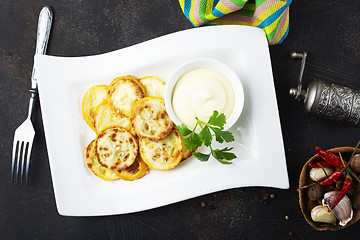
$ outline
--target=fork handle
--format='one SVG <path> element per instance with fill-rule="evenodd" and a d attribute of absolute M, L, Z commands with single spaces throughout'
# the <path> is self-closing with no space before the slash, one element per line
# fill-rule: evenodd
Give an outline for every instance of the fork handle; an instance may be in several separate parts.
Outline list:
<path fill-rule="evenodd" d="M 29 90 L 31 94 L 30 97 L 28 111 L 28 117 L 30 120 L 33 112 L 34 104 L 35 99 L 37 95 L 37 90 L 32 88 Z"/>
<path fill-rule="evenodd" d="M 44 6 L 39 15 L 37 31 L 36 49 L 35 54 L 45 54 L 46 52 L 47 47 L 50 34 L 51 26 L 52 25 L 53 13 L 50 7 L 48 6 Z M 37 81 L 35 71 L 36 70 L 35 65 L 34 63 L 31 80 L 32 82 L 30 91 L 32 95 L 34 91 L 37 92 Z"/>

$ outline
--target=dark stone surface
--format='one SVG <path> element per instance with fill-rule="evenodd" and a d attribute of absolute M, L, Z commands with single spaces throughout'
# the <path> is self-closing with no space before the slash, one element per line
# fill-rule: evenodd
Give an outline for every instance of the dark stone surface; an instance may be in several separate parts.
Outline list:
<path fill-rule="evenodd" d="M 177 0 L 116 1 L 74 0 L 24 1 L 2 0 L 0 4 L 0 122 L 1 130 L 0 139 L 2 166 L 0 170 L 0 239 L 188 239 L 336 239 L 354 236 L 359 233 L 359 223 L 339 232 L 317 232 L 306 223 L 299 209 L 297 190 L 298 179 L 302 165 L 313 155 L 316 144 L 326 148 L 342 146 L 354 146 L 360 139 L 360 129 L 306 115 L 300 103 L 292 100 L 288 94 L 289 88 L 296 86 L 300 63 L 289 58 L 292 50 L 307 51 L 309 55 L 304 77 L 304 85 L 316 78 L 360 89 L 360 29 L 360 4 L 356 1 L 315 1 L 305 0 L 292 2 L 290 13 L 290 34 L 280 46 L 270 46 L 274 78 L 290 182 L 290 190 L 254 187 L 234 189 L 206 195 L 147 211 L 123 215 L 99 217 L 64 217 L 57 214 L 39 105 L 37 105 L 34 118 L 36 134 L 31 165 L 30 186 L 26 188 L 12 186 L 10 182 L 11 152 L 14 131 L 26 117 L 31 73 L 35 48 L 36 25 L 39 11 L 45 5 L 51 5 L 54 11 L 54 21 L 47 54 L 62 56 L 79 56 L 103 53 L 133 45 L 169 33 L 193 27 L 182 14 Z M 268 194 L 275 194 L 274 198 L 263 199 Z"/>

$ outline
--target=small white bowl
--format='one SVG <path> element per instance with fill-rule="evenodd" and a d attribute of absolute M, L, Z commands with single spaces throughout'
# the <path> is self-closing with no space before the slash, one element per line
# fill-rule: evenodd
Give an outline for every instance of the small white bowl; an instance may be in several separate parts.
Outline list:
<path fill-rule="evenodd" d="M 202 58 L 189 61 L 179 66 L 175 70 L 170 76 L 166 84 L 165 92 L 164 96 L 165 104 L 167 112 L 172 120 L 176 125 L 181 125 L 182 123 L 178 118 L 175 113 L 172 106 L 172 98 L 174 89 L 178 81 L 182 75 L 191 70 L 198 68 L 209 68 L 217 71 L 223 74 L 229 81 L 232 87 L 234 94 L 235 98 L 233 110 L 229 117 L 226 121 L 224 128 L 226 130 L 233 126 L 240 116 L 243 109 L 244 103 L 244 92 L 242 84 L 238 76 L 230 67 L 223 63 L 219 61 L 213 59 L 207 58 Z"/>

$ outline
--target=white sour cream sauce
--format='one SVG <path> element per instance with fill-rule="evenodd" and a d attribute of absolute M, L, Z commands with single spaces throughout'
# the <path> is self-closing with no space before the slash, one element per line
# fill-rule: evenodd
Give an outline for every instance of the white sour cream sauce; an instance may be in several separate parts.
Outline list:
<path fill-rule="evenodd" d="M 215 109 L 220 113 L 224 113 L 227 119 L 229 117 L 233 110 L 235 99 L 234 93 L 231 85 L 228 79 L 221 73 L 215 70 L 207 68 L 198 68 L 190 71 L 181 76 L 177 83 L 173 92 L 172 101 L 172 105 L 174 112 L 180 121 L 187 125 L 187 126 L 192 129 L 196 126 L 196 121 L 195 117 L 197 117 L 202 121 L 207 122 Z"/>

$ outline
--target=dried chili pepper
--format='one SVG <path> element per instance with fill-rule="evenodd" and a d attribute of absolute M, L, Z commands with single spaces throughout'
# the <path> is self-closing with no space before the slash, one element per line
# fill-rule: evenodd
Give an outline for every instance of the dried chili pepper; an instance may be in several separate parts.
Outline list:
<path fill-rule="evenodd" d="M 324 180 L 320 182 L 319 181 L 319 185 L 324 186 L 330 185 L 334 183 L 342 177 L 342 174 L 340 170 L 336 170 L 336 171 L 329 176 L 329 177 Z"/>
<path fill-rule="evenodd" d="M 328 162 L 324 160 L 322 160 L 315 162 L 311 162 L 307 165 L 309 165 L 309 167 L 314 168 L 320 168 L 331 167 L 332 165 Z"/>
<path fill-rule="evenodd" d="M 348 175 L 344 181 L 343 185 L 340 192 L 335 201 L 331 204 L 330 209 L 330 210 L 334 209 L 337 205 L 343 198 L 348 192 L 352 182 L 351 176 L 350 178 Z"/>
<path fill-rule="evenodd" d="M 344 165 L 339 157 L 333 153 L 329 151 L 325 150 L 318 146 L 315 149 L 318 155 L 323 159 L 333 166 L 337 168 L 342 169 L 344 168 Z M 344 162 L 346 166 L 346 164 L 348 163 Z"/>

